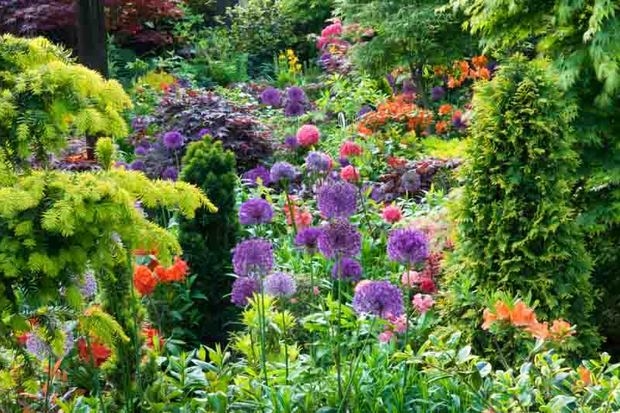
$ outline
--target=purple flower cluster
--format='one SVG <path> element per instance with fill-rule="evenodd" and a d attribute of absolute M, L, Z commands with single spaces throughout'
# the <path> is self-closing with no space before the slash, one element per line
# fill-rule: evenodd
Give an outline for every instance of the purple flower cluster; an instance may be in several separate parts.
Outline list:
<path fill-rule="evenodd" d="M 318 238 L 318 247 L 321 253 L 328 258 L 343 257 L 349 257 L 357 255 L 361 249 L 361 235 L 354 226 L 345 220 L 336 220 L 324 225 Z"/>
<path fill-rule="evenodd" d="M 270 171 L 270 178 L 271 182 L 276 183 L 286 182 L 290 183 L 290 182 L 294 181 L 297 175 L 297 171 L 294 166 L 287 162 L 282 161 L 280 162 L 276 162 L 272 167 Z"/>
<path fill-rule="evenodd" d="M 276 272 L 267 276 L 264 282 L 264 290 L 266 294 L 277 297 L 289 297 L 295 294 L 297 288 L 296 283 L 292 276 L 288 274 L 281 272 Z"/>
<path fill-rule="evenodd" d="M 432 88 L 431 93 L 431 98 L 433 101 L 437 101 L 442 99 L 446 93 L 445 90 L 442 86 L 437 86 Z"/>
<path fill-rule="evenodd" d="M 178 149 L 182 147 L 184 143 L 184 139 L 181 133 L 177 131 L 171 131 L 164 133 L 162 140 L 165 147 L 170 150 L 174 150 Z"/>
<path fill-rule="evenodd" d="M 366 280 L 361 282 L 356 286 L 352 304 L 355 311 L 359 314 L 369 314 L 385 318 L 393 316 L 398 317 L 404 313 L 403 298 L 400 289 L 392 284 L 388 281 L 374 281 Z"/>
<path fill-rule="evenodd" d="M 256 186 L 260 178 L 261 183 L 265 186 L 269 185 L 271 181 L 270 178 L 270 171 L 262 165 L 249 170 L 243 174 L 242 179 L 243 182 L 251 186 Z"/>
<path fill-rule="evenodd" d="M 318 239 L 322 231 L 320 228 L 314 227 L 309 227 L 303 229 L 299 231 L 295 238 L 295 244 L 298 246 L 303 246 L 308 252 L 313 253 L 316 251 L 318 243 Z"/>
<path fill-rule="evenodd" d="M 352 215 L 356 212 L 357 204 L 357 188 L 353 185 L 343 181 L 332 183 L 325 183 L 318 191 L 318 207 L 321 213 L 327 218 L 346 218 Z"/>
<path fill-rule="evenodd" d="M 268 87 L 261 93 L 260 97 L 261 103 L 265 105 L 270 106 L 277 108 L 281 107 L 282 101 L 282 96 L 281 91 L 273 87 Z"/>
<path fill-rule="evenodd" d="M 331 158 L 326 154 L 321 152 L 311 151 L 306 158 L 306 167 L 309 172 L 321 173 L 325 173 L 330 170 L 332 165 Z"/>
<path fill-rule="evenodd" d="M 235 248 L 233 252 L 233 267 L 236 274 L 240 276 L 246 276 L 258 274 L 265 274 L 271 271 L 274 262 L 272 244 L 267 240 L 260 238 L 255 238 L 241 241 Z"/>
<path fill-rule="evenodd" d="M 238 215 L 239 221 L 242 225 L 253 225 L 271 223 L 273 216 L 273 209 L 270 203 L 261 198 L 254 198 L 256 199 L 251 199 L 241 204 Z"/>
<path fill-rule="evenodd" d="M 357 260 L 347 257 L 343 257 L 335 263 L 332 269 L 332 277 L 335 279 L 347 280 L 352 281 L 359 281 L 362 275 L 363 270 L 361 264 Z"/>
<path fill-rule="evenodd" d="M 175 181 L 178 179 L 178 170 L 173 166 L 167 166 L 163 171 L 161 175 L 161 176 L 164 180 L 168 180 Z"/>
<path fill-rule="evenodd" d="M 429 253 L 428 239 L 423 232 L 415 229 L 396 229 L 391 232 L 388 239 L 387 251 L 390 259 L 405 264 L 414 264 L 422 262 L 428 257 Z"/>
<path fill-rule="evenodd" d="M 96 295 L 98 287 L 97 281 L 94 275 L 93 271 L 86 271 L 83 275 L 80 281 L 79 287 L 80 291 L 84 298 L 88 299 Z"/>
<path fill-rule="evenodd" d="M 290 117 L 299 116 L 303 115 L 306 111 L 307 99 L 305 92 L 301 88 L 293 86 L 287 89 L 287 95 L 285 100 L 284 111 L 285 116 Z"/>
<path fill-rule="evenodd" d="M 287 136 L 284 142 L 284 146 L 290 151 L 294 151 L 299 148 L 299 144 L 297 140 L 296 136 Z"/>
<path fill-rule="evenodd" d="M 244 277 L 238 277 L 234 282 L 232 287 L 231 298 L 231 302 L 236 305 L 240 307 L 244 306 L 248 303 L 248 299 L 252 297 L 254 293 L 259 292 L 259 283 L 257 279 L 252 277 L 242 276 Z"/>

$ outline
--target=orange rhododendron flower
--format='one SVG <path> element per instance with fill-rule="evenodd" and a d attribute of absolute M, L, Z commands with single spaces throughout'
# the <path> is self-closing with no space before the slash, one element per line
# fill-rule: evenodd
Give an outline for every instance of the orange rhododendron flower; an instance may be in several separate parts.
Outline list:
<path fill-rule="evenodd" d="M 443 104 L 439 107 L 438 112 L 441 115 L 447 115 L 451 113 L 453 109 L 453 107 L 449 104 Z"/>
<path fill-rule="evenodd" d="M 497 322 L 497 318 L 496 314 L 492 313 L 488 308 L 485 308 L 483 314 L 483 320 L 482 329 L 487 331 L 496 320 Z"/>
<path fill-rule="evenodd" d="M 445 121 L 438 121 L 435 125 L 435 129 L 436 133 L 440 134 L 444 134 L 447 131 L 448 127 L 448 123 Z"/>
<path fill-rule="evenodd" d="M 542 340 L 546 340 L 550 334 L 548 324 L 547 322 L 542 323 L 536 322 L 527 326 L 525 330 L 529 333 L 535 338 Z"/>
<path fill-rule="evenodd" d="M 487 57 L 483 55 L 479 55 L 481 56 L 476 56 L 471 59 L 474 66 L 478 68 L 484 67 L 487 65 L 488 61 Z"/>
<path fill-rule="evenodd" d="M 525 305 L 526 304 L 519 300 L 511 311 L 510 318 L 513 325 L 517 327 L 525 327 L 537 322 L 535 315 L 533 310 Z"/>
<path fill-rule="evenodd" d="M 149 268 L 143 265 L 140 265 L 135 268 L 134 275 L 134 285 L 137 291 L 142 295 L 147 295 L 151 294 L 157 285 L 158 280 Z"/>
<path fill-rule="evenodd" d="M 582 365 L 577 368 L 577 372 L 579 376 L 581 381 L 587 386 L 591 384 L 592 383 L 592 379 L 590 370 L 586 368 L 586 367 Z"/>
<path fill-rule="evenodd" d="M 497 316 L 497 319 L 501 321 L 509 321 L 511 316 L 511 311 L 507 304 L 501 301 L 497 301 L 494 306 L 495 308 L 495 312 Z"/>
<path fill-rule="evenodd" d="M 550 330 L 551 334 L 554 339 L 561 339 L 574 334 L 574 330 L 572 332 L 570 323 L 560 319 L 553 321 Z"/>

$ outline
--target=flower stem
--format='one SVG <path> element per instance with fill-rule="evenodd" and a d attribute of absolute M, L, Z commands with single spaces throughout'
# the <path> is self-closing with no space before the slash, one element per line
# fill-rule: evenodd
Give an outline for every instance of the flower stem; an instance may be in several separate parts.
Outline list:
<path fill-rule="evenodd" d="M 265 344 L 266 340 L 266 326 L 264 301 L 263 282 L 261 277 L 261 291 L 259 297 L 259 323 L 260 335 L 261 357 L 261 361 L 264 378 L 266 387 L 268 384 L 268 379 L 266 357 L 266 348 Z"/>

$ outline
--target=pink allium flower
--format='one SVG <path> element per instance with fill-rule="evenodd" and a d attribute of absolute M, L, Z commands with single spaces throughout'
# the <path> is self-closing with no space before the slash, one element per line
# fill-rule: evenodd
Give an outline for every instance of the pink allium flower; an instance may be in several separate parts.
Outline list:
<path fill-rule="evenodd" d="M 358 144 L 352 141 L 347 140 L 341 145 L 339 154 L 341 158 L 347 158 L 353 156 L 359 156 L 363 153 L 362 147 Z"/>
<path fill-rule="evenodd" d="M 394 334 L 391 330 L 387 330 L 379 334 L 378 338 L 380 342 L 384 343 L 388 343 L 392 338 Z"/>
<path fill-rule="evenodd" d="M 339 19 L 335 19 L 333 23 L 324 28 L 321 32 L 321 36 L 325 37 L 336 36 L 340 36 L 342 33 L 342 29 L 343 29 L 341 21 Z"/>
<path fill-rule="evenodd" d="M 426 313 L 434 305 L 434 301 L 432 296 L 424 294 L 419 294 L 419 293 L 414 296 L 412 300 L 412 304 L 416 310 L 422 314 Z"/>
<path fill-rule="evenodd" d="M 416 271 L 411 271 L 407 272 L 404 272 L 401 277 L 401 283 L 404 287 L 408 287 L 411 288 L 415 287 L 420 283 L 421 279 L 420 273 Z"/>
<path fill-rule="evenodd" d="M 318 296 L 320 293 L 319 287 L 318 286 L 314 286 L 313 289 L 313 294 L 316 296 Z"/>
<path fill-rule="evenodd" d="M 404 333 L 407 328 L 407 318 L 405 314 L 402 315 L 397 317 L 393 316 L 388 316 L 388 320 L 392 325 L 393 331 L 397 333 Z"/>
<path fill-rule="evenodd" d="M 434 282 L 431 278 L 425 277 L 420 280 L 419 285 L 421 291 L 426 294 L 430 294 L 436 292 L 437 290 L 436 284 Z"/>
<path fill-rule="evenodd" d="M 402 216 L 402 213 L 399 207 L 391 204 L 385 207 L 382 212 L 382 218 L 388 223 L 392 224 L 401 220 Z"/>
<path fill-rule="evenodd" d="M 342 169 L 340 173 L 340 177 L 344 180 L 350 182 L 354 182 L 358 181 L 360 177 L 359 173 L 355 168 L 354 166 L 350 165 L 348 165 Z"/>
<path fill-rule="evenodd" d="M 307 147 L 317 144 L 320 138 L 320 132 L 318 128 L 313 125 L 307 124 L 300 127 L 296 134 L 297 140 L 300 146 Z"/>

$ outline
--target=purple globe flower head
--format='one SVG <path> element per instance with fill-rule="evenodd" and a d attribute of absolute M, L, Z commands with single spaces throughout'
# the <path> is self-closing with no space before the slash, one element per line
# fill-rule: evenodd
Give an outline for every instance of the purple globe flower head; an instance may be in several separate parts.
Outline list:
<path fill-rule="evenodd" d="M 354 309 L 359 315 L 368 314 L 384 318 L 401 316 L 404 312 L 403 299 L 401 290 L 388 281 L 382 280 L 378 281 L 364 280 L 356 286 L 352 304 Z"/>
<path fill-rule="evenodd" d="M 347 221 L 342 219 L 333 221 L 323 226 L 319 235 L 317 244 L 320 251 L 326 258 L 345 257 L 349 257 L 357 255 L 361 249 L 361 235 L 354 226 Z"/>
<path fill-rule="evenodd" d="M 288 101 L 291 102 L 305 103 L 306 101 L 306 95 L 304 91 L 304 90 L 299 87 L 294 86 L 287 89 L 287 93 Z"/>
<path fill-rule="evenodd" d="M 318 207 L 323 216 L 327 218 L 346 218 L 354 214 L 357 208 L 357 188 L 353 185 L 347 182 L 341 181 L 331 183 L 326 183 L 319 188 L 317 196 L 317 201 Z"/>
<path fill-rule="evenodd" d="M 288 149 L 292 151 L 296 150 L 299 146 L 296 136 L 287 136 L 284 142 L 284 146 Z"/>
<path fill-rule="evenodd" d="M 306 111 L 305 106 L 303 103 L 294 101 L 290 101 L 285 105 L 284 112 L 285 116 L 290 117 L 294 117 L 303 115 Z"/>
<path fill-rule="evenodd" d="M 175 167 L 171 166 L 165 168 L 161 175 L 162 179 L 168 180 L 175 181 L 178 179 L 178 171 Z"/>
<path fill-rule="evenodd" d="M 144 171 L 146 167 L 146 166 L 143 160 L 137 159 L 131 163 L 129 167 L 131 170 L 138 171 Z"/>
<path fill-rule="evenodd" d="M 288 274 L 281 272 L 276 272 L 266 277 L 264 281 L 264 290 L 266 294 L 276 297 L 289 297 L 295 294 L 297 288 L 296 283 L 293 277 Z"/>
<path fill-rule="evenodd" d="M 370 197 L 373 201 L 378 202 L 380 202 L 384 200 L 385 196 L 385 192 L 381 185 L 374 185 L 371 190 Z"/>
<path fill-rule="evenodd" d="M 318 238 L 322 231 L 320 228 L 314 227 L 307 227 L 299 231 L 295 238 L 295 245 L 305 248 L 309 253 L 313 253 L 316 251 L 318 243 Z"/>
<path fill-rule="evenodd" d="M 86 271 L 83 275 L 79 281 L 79 285 L 80 291 L 83 297 L 87 299 L 91 298 L 95 296 L 97 292 L 98 284 L 93 271 Z"/>
<path fill-rule="evenodd" d="M 426 236 L 422 231 L 415 229 L 401 229 L 394 229 L 389 235 L 387 249 L 388 255 L 391 260 L 410 265 L 422 262 L 428 258 L 429 252 L 429 244 Z"/>
<path fill-rule="evenodd" d="M 321 152 L 311 151 L 306 158 L 306 167 L 309 172 L 314 172 L 321 173 L 328 172 L 331 168 L 332 164 L 331 159 L 327 154 Z"/>
<path fill-rule="evenodd" d="M 259 291 L 259 283 L 257 279 L 252 277 L 243 276 L 236 278 L 232 286 L 231 297 L 231 302 L 237 306 L 243 307 L 248 304 L 248 299 L 252 297 L 252 296 Z"/>
<path fill-rule="evenodd" d="M 261 93 L 260 97 L 261 103 L 269 106 L 276 107 L 280 107 L 282 100 L 282 96 L 281 91 L 273 87 L 268 87 Z"/>
<path fill-rule="evenodd" d="M 358 110 L 357 117 L 358 119 L 363 117 L 366 114 L 372 111 L 374 109 L 368 105 L 363 105 L 359 111 Z"/>
<path fill-rule="evenodd" d="M 342 168 L 343 168 L 351 164 L 349 159 L 347 158 L 339 158 L 339 163 Z"/>
<path fill-rule="evenodd" d="M 270 272 L 273 266 L 273 251 L 271 242 L 261 238 L 253 238 L 241 242 L 234 248 L 232 261 L 235 273 L 240 276 L 246 276 L 260 274 L 266 274 Z"/>
<path fill-rule="evenodd" d="M 163 144 L 167 149 L 174 150 L 182 147 L 184 143 L 184 139 L 180 132 L 176 131 L 169 131 L 164 134 L 162 140 Z"/>
<path fill-rule="evenodd" d="M 332 269 L 332 277 L 335 279 L 347 280 L 352 281 L 357 281 L 361 278 L 362 274 L 362 267 L 360 263 L 356 260 L 348 257 L 344 257 L 337 261 L 336 261 Z"/>
<path fill-rule="evenodd" d="M 148 150 L 143 146 L 136 146 L 134 150 L 134 154 L 137 156 L 142 156 L 146 155 Z"/>
<path fill-rule="evenodd" d="M 273 216 L 273 209 L 270 203 L 261 198 L 254 198 L 256 199 L 251 199 L 241 204 L 238 214 L 239 218 L 239 222 L 243 225 L 253 225 L 271 223 Z"/>
<path fill-rule="evenodd" d="M 431 93 L 431 100 L 436 101 L 441 100 L 445 95 L 445 90 L 442 86 L 437 86 L 432 88 Z"/>
<path fill-rule="evenodd" d="M 211 135 L 212 132 L 211 131 L 209 128 L 203 128 L 198 132 L 196 136 L 199 138 L 202 138 L 207 135 Z"/>
<path fill-rule="evenodd" d="M 270 178 L 271 182 L 277 183 L 286 182 L 290 183 L 290 182 L 294 181 L 297 175 L 297 171 L 294 166 L 287 162 L 282 161 L 280 162 L 276 162 L 272 167 L 270 171 Z"/>
<path fill-rule="evenodd" d="M 270 176 L 270 171 L 261 165 L 248 171 L 244 173 L 242 177 L 242 181 L 250 186 L 256 186 L 260 180 L 261 184 L 265 186 L 269 185 L 271 183 Z"/>
<path fill-rule="evenodd" d="M 411 79 L 406 79 L 403 81 L 402 92 L 403 94 L 410 95 L 415 93 L 416 89 Z"/>

